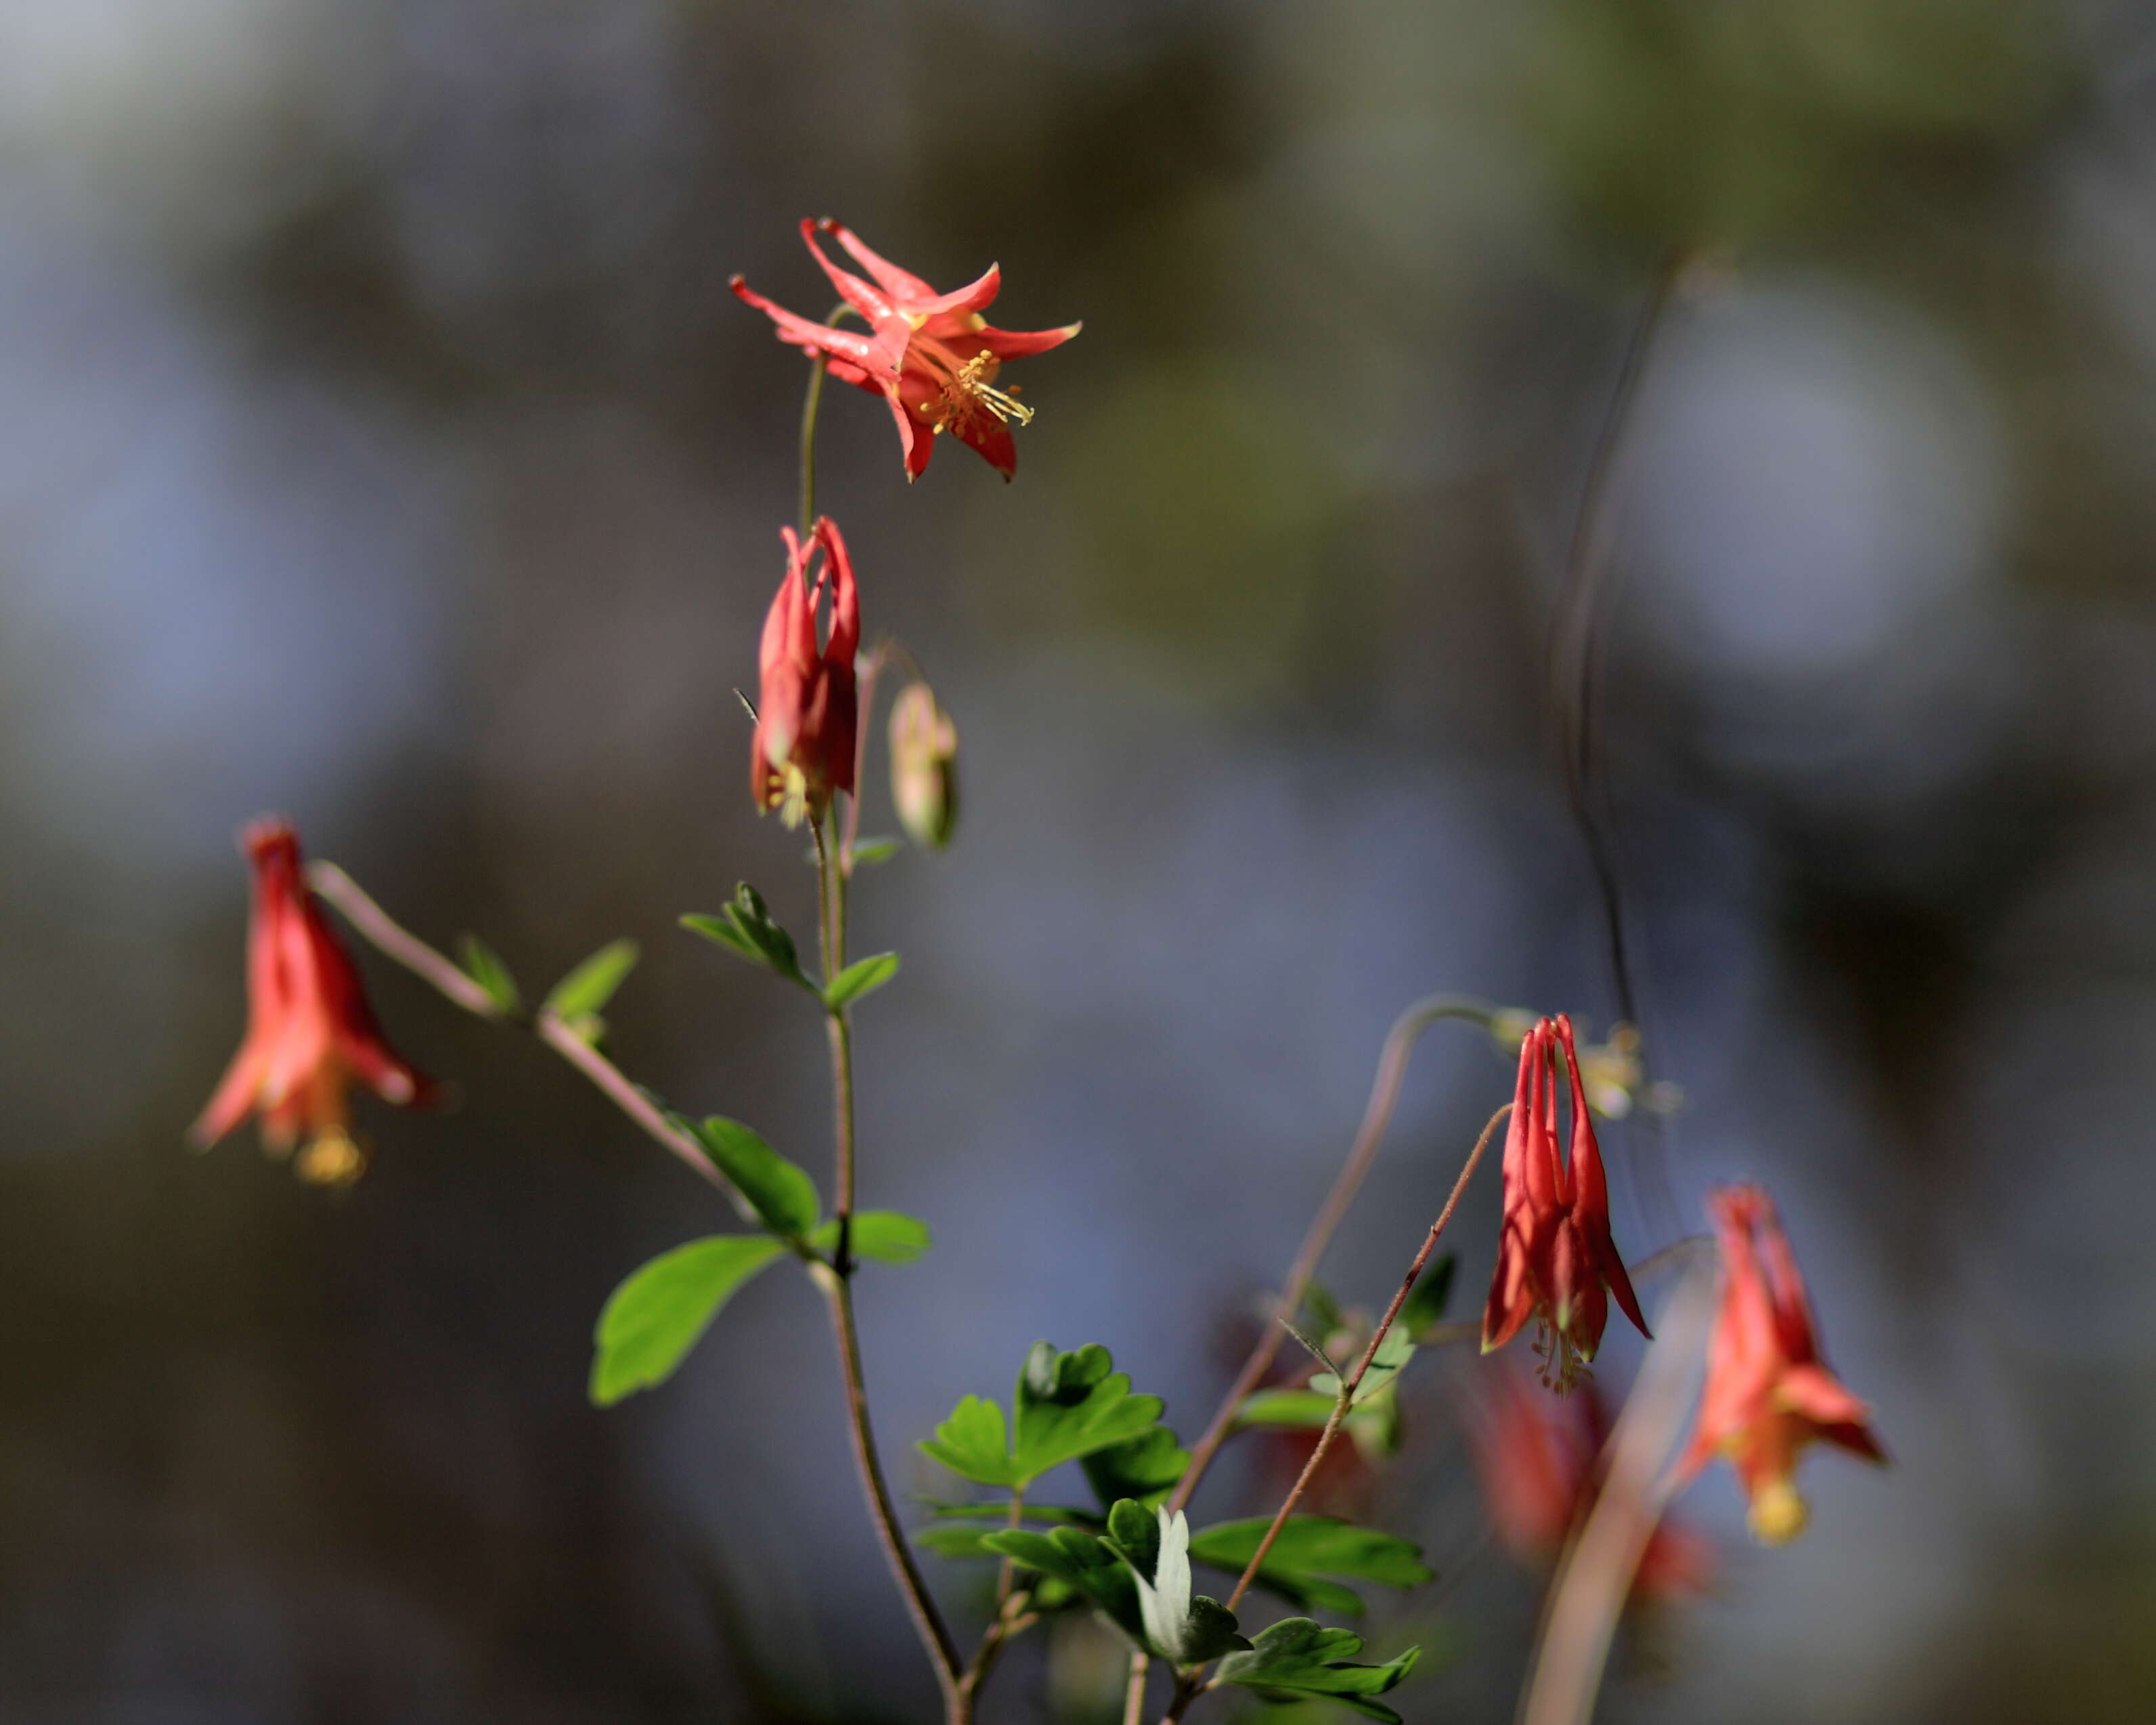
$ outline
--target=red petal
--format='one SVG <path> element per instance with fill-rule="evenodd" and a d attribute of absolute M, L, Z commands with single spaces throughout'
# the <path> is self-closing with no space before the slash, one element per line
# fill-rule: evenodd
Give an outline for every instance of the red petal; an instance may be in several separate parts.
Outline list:
<path fill-rule="evenodd" d="M 833 234 L 844 250 L 862 265 L 893 299 L 910 304 L 932 300 L 937 293 L 930 284 L 888 262 L 865 245 L 842 223 L 828 220 L 821 223 L 803 223 L 804 231 L 819 227 Z"/>
<path fill-rule="evenodd" d="M 1008 479 L 1014 475 L 1016 452 L 1015 441 L 1008 426 L 991 415 L 983 414 L 960 422 L 952 433 L 981 455 Z"/>
<path fill-rule="evenodd" d="M 776 325 L 780 340 L 808 350 L 819 351 L 832 356 L 834 374 L 841 361 L 862 369 L 880 365 L 882 355 L 872 338 L 857 332 L 839 330 L 789 311 L 747 287 L 742 279 L 735 276 L 728 285 L 737 298 L 767 315 Z"/>
<path fill-rule="evenodd" d="M 1031 356 L 1057 347 L 1080 333 L 1083 323 L 1075 322 L 1071 325 L 1054 329 L 1027 332 L 1010 331 L 986 327 L 972 334 L 971 340 L 994 354 L 1000 361 Z"/>

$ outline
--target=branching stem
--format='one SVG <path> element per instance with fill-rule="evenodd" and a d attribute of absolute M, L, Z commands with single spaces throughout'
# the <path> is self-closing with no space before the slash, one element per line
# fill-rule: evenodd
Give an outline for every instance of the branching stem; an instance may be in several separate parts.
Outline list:
<path fill-rule="evenodd" d="M 1240 1408 L 1273 1365 L 1287 1323 L 1291 1323 L 1325 1252 L 1367 1177 L 1392 1118 L 1413 1049 L 1424 1030 L 1443 1019 L 1458 1019 L 1489 1027 L 1496 1011 L 1484 1002 L 1441 994 L 1414 1002 L 1397 1018 L 1385 1042 L 1362 1121 L 1331 1191 L 1313 1221 L 1282 1286 L 1273 1314 L 1277 1321 L 1266 1324 L 1192 1453 L 1192 1460 L 1168 1502 L 1171 1511 L 1184 1508 L 1226 1437 L 1233 1431 Z"/>

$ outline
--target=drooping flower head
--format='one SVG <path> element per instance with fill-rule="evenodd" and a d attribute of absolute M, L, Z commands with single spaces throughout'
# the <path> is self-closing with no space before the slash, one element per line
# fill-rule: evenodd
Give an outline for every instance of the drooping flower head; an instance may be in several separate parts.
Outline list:
<path fill-rule="evenodd" d="M 1486 1394 L 1469 1429 L 1473 1452 L 1494 1533 L 1514 1560 L 1530 1567 L 1553 1563 L 1591 1508 L 1599 1491 L 1600 1458 L 1609 1432 L 1608 1410 L 1591 1385 L 1578 1395 L 1557 1400 L 1537 1394 L 1527 1383 L 1525 1374 L 1494 1362 Z M 1713 1569 L 1712 1550 L 1701 1536 L 1666 1519 L 1652 1533 L 1636 1569 L 1629 1598 L 1633 1605 L 1650 1605 L 1704 1590 Z"/>
<path fill-rule="evenodd" d="M 1569 1388 L 1594 1357 L 1607 1322 L 1607 1295 L 1614 1295 L 1625 1314 L 1645 1336 L 1648 1332 L 1625 1267 L 1611 1239 L 1607 1185 L 1582 1081 L 1570 1021 L 1562 1016 L 1539 1021 L 1524 1038 L 1502 1165 L 1502 1215 L 1497 1262 L 1484 1317 L 1483 1351 L 1503 1347 L 1532 1316 L 1543 1332 L 1536 1349 L 1544 1357 L 1544 1380 L 1560 1390 Z M 1561 1058 L 1570 1083 L 1570 1149 L 1568 1159 L 1560 1156 L 1556 1120 L 1556 1068 Z"/>
<path fill-rule="evenodd" d="M 805 545 L 790 527 L 782 529 L 788 566 L 765 620 L 759 654 L 760 693 L 752 761 L 752 790 L 760 811 L 778 809 L 789 828 L 827 808 L 833 791 L 854 790 L 858 724 L 855 662 L 860 640 L 858 596 L 850 556 L 835 523 L 826 517 L 818 519 Z M 830 603 L 829 635 L 819 648 L 818 609 L 828 591 Z"/>
<path fill-rule="evenodd" d="M 1758 1185 L 1739 1185 L 1716 1190 L 1707 1200 L 1721 1252 L 1721 1299 L 1695 1432 L 1680 1467 L 1687 1477 L 1718 1456 L 1730 1461 L 1749 1500 L 1749 1523 L 1756 1535 L 1768 1543 L 1783 1543 L 1802 1532 L 1809 1513 L 1794 1484 L 1794 1467 L 1804 1446 L 1820 1439 L 1877 1463 L 1888 1459 L 1869 1425 L 1869 1410 L 1838 1380 L 1821 1357 L 1806 1289 L 1770 1197 Z"/>
<path fill-rule="evenodd" d="M 825 357 L 830 376 L 886 398 L 896 424 L 908 479 L 926 470 L 938 434 L 947 433 L 975 450 L 1008 479 L 1015 471 L 1015 446 L 1009 426 L 1030 421 L 1033 411 L 1018 401 L 1018 386 L 998 387 L 997 379 L 1004 363 L 1060 346 L 1080 331 L 1080 324 L 1030 333 L 991 327 L 980 315 L 1000 291 L 999 269 L 994 265 L 970 285 L 945 294 L 871 251 L 841 223 L 803 220 L 803 239 L 842 299 L 868 324 L 868 333 L 838 329 L 787 310 L 749 289 L 737 274 L 729 284 L 739 299 L 771 316 L 780 340 Z M 872 279 L 834 265 L 817 242 L 818 232 L 829 233 Z"/>
<path fill-rule="evenodd" d="M 265 816 L 243 828 L 239 841 L 253 872 L 253 909 L 248 942 L 249 1024 L 241 1047 L 189 1136 L 204 1149 L 227 1135 L 249 1113 L 258 1114 L 264 1149 L 280 1156 L 303 1144 L 295 1169 L 304 1180 L 326 1185 L 346 1185 L 363 1171 L 367 1156 L 350 1131 L 350 1088 L 359 1082 L 393 1104 L 407 1107 L 432 1100 L 439 1088 L 388 1047 L 367 1002 L 357 969 L 304 883 L 298 837 L 287 822 Z"/>

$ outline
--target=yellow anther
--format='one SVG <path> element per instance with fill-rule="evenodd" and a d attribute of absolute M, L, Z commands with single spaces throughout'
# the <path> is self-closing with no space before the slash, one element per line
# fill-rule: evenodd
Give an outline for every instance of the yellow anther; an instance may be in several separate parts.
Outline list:
<path fill-rule="evenodd" d="M 1762 1542 L 1774 1546 L 1789 1542 L 1803 1532 L 1809 1520 L 1808 1507 L 1787 1477 L 1764 1483 L 1753 1497 L 1748 1518 L 1752 1531 Z"/>

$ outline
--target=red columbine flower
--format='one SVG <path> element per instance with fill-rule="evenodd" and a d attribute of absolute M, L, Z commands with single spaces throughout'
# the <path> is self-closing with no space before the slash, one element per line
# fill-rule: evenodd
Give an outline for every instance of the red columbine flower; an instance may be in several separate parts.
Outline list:
<path fill-rule="evenodd" d="M 1878 1463 L 1888 1458 L 1869 1426 L 1869 1410 L 1836 1379 L 1822 1359 L 1804 1283 L 1770 1197 L 1756 1185 L 1717 1189 L 1707 1200 L 1721 1246 L 1722 1297 L 1694 1436 L 1680 1465 L 1687 1477 L 1718 1455 L 1730 1460 L 1749 1499 L 1749 1523 L 1755 1534 L 1768 1543 L 1782 1543 L 1802 1532 L 1808 1513 L 1792 1482 L 1796 1461 L 1804 1445 L 1821 1439 Z"/>
<path fill-rule="evenodd" d="M 760 695 L 752 750 L 752 788 L 760 810 L 778 809 L 789 828 L 807 815 L 820 816 L 834 791 L 854 791 L 857 735 L 857 692 L 855 664 L 860 638 L 857 593 L 850 558 L 836 524 L 825 516 L 818 520 L 805 545 L 790 527 L 782 529 L 788 566 L 767 616 L 760 648 Z M 828 641 L 819 649 L 817 610 L 828 586 L 832 604 Z M 824 559 L 812 584 L 808 571 L 820 549 Z"/>
<path fill-rule="evenodd" d="M 824 356 L 831 376 L 887 398 L 898 428 L 908 479 L 917 477 L 929 463 L 937 433 L 948 433 L 973 448 L 1008 479 L 1015 470 L 1015 448 L 1009 422 L 1029 422 L 1033 412 L 1017 400 L 1018 389 L 995 386 L 1003 364 L 1057 346 L 1079 332 L 1081 324 L 1029 333 L 992 328 L 979 315 L 1000 291 L 999 269 L 994 265 L 968 287 L 945 294 L 875 253 L 840 223 L 803 220 L 803 238 L 844 301 L 868 323 L 869 334 L 841 330 L 789 312 L 751 290 L 738 274 L 729 284 L 736 295 L 772 317 L 780 340 Z M 833 264 L 816 242 L 817 232 L 828 232 L 873 277 L 873 283 Z"/>
<path fill-rule="evenodd" d="M 1499 1256 L 1485 1315 L 1483 1350 L 1502 1348 L 1532 1315 L 1544 1333 L 1536 1349 L 1545 1358 L 1544 1380 L 1560 1390 L 1569 1388 L 1598 1350 L 1608 1314 L 1604 1287 L 1644 1336 L 1648 1333 L 1625 1270 L 1611 1240 L 1606 1182 L 1585 1097 L 1569 1019 L 1540 1020 L 1522 1042 L 1516 1094 L 1502 1160 L 1503 1198 Z M 1571 1092 L 1571 1143 L 1568 1163 L 1560 1159 L 1555 1121 L 1555 1067 L 1561 1050 Z"/>
<path fill-rule="evenodd" d="M 259 1114 L 264 1149 L 281 1156 L 305 1139 L 295 1169 L 302 1178 L 319 1184 L 346 1185 L 363 1171 L 367 1157 L 350 1132 L 349 1088 L 357 1080 L 393 1103 L 406 1107 L 430 1099 L 437 1088 L 388 1046 L 366 1001 L 358 972 L 303 882 L 299 840 L 288 822 L 264 817 L 243 829 L 240 843 L 253 868 L 254 901 L 248 947 L 249 1024 L 242 1045 L 190 1135 L 204 1149 L 225 1136 L 250 1112 Z"/>
<path fill-rule="evenodd" d="M 1494 1532 L 1502 1545 L 1522 1565 L 1553 1562 L 1591 1508 L 1599 1491 L 1599 1461 L 1609 1431 L 1608 1414 L 1594 1390 L 1555 1402 L 1529 1390 L 1522 1374 L 1502 1366 L 1491 1374 L 1490 1392 L 1470 1431 L 1474 1453 Z M 1630 1603 L 1642 1605 L 1703 1591 L 1714 1569 L 1712 1548 L 1697 1533 L 1666 1520 L 1650 1534 L 1630 1589 Z"/>

